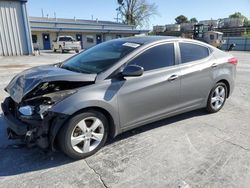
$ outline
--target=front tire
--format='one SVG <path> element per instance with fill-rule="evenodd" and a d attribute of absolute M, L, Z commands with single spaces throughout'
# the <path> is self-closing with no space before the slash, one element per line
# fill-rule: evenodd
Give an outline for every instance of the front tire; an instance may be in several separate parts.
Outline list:
<path fill-rule="evenodd" d="M 60 131 L 58 137 L 58 143 L 61 149 L 65 154 L 74 159 L 82 159 L 92 155 L 98 151 L 105 143 L 107 139 L 108 133 L 108 122 L 106 117 L 101 113 L 97 111 L 88 111 L 76 115 L 71 118 L 63 127 Z"/>
<path fill-rule="evenodd" d="M 206 108 L 209 113 L 215 113 L 221 110 L 224 105 L 226 101 L 227 95 L 227 86 L 222 82 L 218 82 L 210 92 L 209 97 L 207 102 L 207 106 Z"/>

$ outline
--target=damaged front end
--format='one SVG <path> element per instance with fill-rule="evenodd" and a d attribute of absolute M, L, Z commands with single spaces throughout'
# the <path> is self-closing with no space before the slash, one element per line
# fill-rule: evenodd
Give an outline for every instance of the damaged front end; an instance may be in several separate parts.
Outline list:
<path fill-rule="evenodd" d="M 69 114 L 61 114 L 57 112 L 53 112 L 53 106 L 60 102 L 69 96 L 77 92 L 78 88 L 94 83 L 95 79 L 95 75 L 91 75 L 87 76 L 82 74 L 76 73 L 66 70 L 58 70 L 61 69 L 51 66 L 47 66 L 47 68 L 43 67 L 42 68 L 38 67 L 22 73 L 16 76 L 5 89 L 11 96 L 7 97 L 1 106 L 8 125 L 7 131 L 9 139 L 22 139 L 29 146 L 37 145 L 42 148 L 47 148 L 53 145 L 55 137 L 58 131 L 64 123 L 69 118 Z M 41 70 L 46 74 L 42 75 Z M 53 70 L 57 72 L 53 75 Z M 36 71 L 38 76 L 34 76 Z M 83 77 L 79 77 L 80 74 Z"/>

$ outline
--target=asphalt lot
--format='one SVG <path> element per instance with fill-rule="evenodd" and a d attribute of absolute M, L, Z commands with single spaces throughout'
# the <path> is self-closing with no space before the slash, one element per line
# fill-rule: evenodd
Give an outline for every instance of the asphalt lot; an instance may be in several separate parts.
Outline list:
<path fill-rule="evenodd" d="M 120 135 L 114 141 L 109 141 L 105 147 L 95 155 L 84 160 L 73 161 L 59 152 L 55 153 L 44 153 L 37 149 L 17 148 L 13 147 L 14 142 L 8 140 L 5 132 L 6 126 L 0 111 L 0 187 L 8 188 L 19 187 L 112 187 L 208 187 L 249 187 L 250 183 L 250 86 L 250 52 L 230 52 L 239 59 L 237 74 L 236 87 L 233 94 L 224 107 L 219 113 L 210 115 L 201 109 L 148 125 Z M 73 54 L 61 54 L 43 53 L 39 57 L 22 57 L 0 58 L 0 102 L 6 95 L 3 89 L 14 75 L 24 69 L 40 64 L 59 62 Z"/>

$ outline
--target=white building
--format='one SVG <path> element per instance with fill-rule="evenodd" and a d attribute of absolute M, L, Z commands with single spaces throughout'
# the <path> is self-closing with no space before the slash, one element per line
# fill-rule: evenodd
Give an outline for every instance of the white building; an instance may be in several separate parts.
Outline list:
<path fill-rule="evenodd" d="M 33 17 L 29 17 L 33 43 L 38 43 L 40 48 L 47 50 L 51 49 L 52 43 L 56 38 L 58 36 L 62 35 L 67 36 L 71 36 L 77 40 L 81 41 L 82 47 L 84 49 L 88 48 L 105 41 L 117 38 L 124 37 L 132 36 L 138 34 L 148 33 L 148 30 L 137 30 L 134 26 L 108 21 L 89 20 L 71 19 L 51 18 Z"/>

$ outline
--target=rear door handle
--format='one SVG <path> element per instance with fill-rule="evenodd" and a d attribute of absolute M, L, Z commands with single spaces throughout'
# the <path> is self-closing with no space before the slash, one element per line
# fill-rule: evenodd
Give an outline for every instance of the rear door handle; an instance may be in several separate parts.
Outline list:
<path fill-rule="evenodd" d="M 214 68 L 215 68 L 219 65 L 217 63 L 213 63 L 211 67 Z"/>
<path fill-rule="evenodd" d="M 168 81 L 172 81 L 176 80 L 179 76 L 177 75 L 173 75 L 169 77 L 168 80 Z"/>

